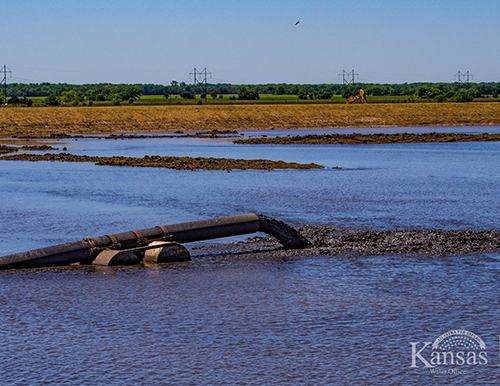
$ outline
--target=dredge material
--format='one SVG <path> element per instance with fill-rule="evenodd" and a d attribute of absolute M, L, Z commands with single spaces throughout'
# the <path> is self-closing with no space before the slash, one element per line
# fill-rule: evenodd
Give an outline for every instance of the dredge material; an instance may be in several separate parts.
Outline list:
<path fill-rule="evenodd" d="M 437 258 L 489 253 L 500 254 L 500 231 L 487 230 L 483 231 L 463 230 L 397 230 L 375 231 L 310 224 L 303 224 L 295 228 L 310 244 L 304 249 L 283 249 L 275 237 L 252 237 L 244 241 L 227 244 L 222 243 L 193 247 L 193 252 L 197 257 L 212 256 L 231 259 L 236 255 L 246 255 L 252 258 L 282 261 L 291 258 L 318 256 L 337 256 L 357 258 L 376 256 L 405 255 L 409 257 L 428 258 Z"/>
<path fill-rule="evenodd" d="M 32 154 L 18 154 L 3 156 L 0 160 L 23 161 L 46 161 L 69 162 L 88 162 L 97 165 L 139 167 L 145 167 L 166 168 L 180 170 L 235 170 L 233 169 L 245 170 L 249 169 L 258 170 L 291 169 L 322 169 L 325 167 L 313 163 L 303 164 L 292 162 L 276 161 L 260 159 L 248 160 L 238 159 L 191 157 L 163 157 L 155 155 L 138 158 L 119 156 L 110 157 L 88 156 L 74 155 L 67 153 L 52 154 L 47 153 L 42 155 Z"/>
<path fill-rule="evenodd" d="M 345 228 L 311 224 L 304 224 L 297 227 L 298 232 L 309 241 L 310 245 L 306 250 L 293 250 L 272 252 L 277 255 L 311 256 L 316 255 L 343 256 L 354 256 L 409 255 L 417 256 L 438 257 L 479 253 L 500 253 L 500 231 L 496 230 L 397 230 L 376 231 Z M 262 249 L 271 249 L 276 247 L 276 240 L 269 237 L 262 238 L 256 237 L 247 242 L 235 244 L 234 248 L 246 248 L 251 250 Z M 225 249 L 226 253 L 239 251 L 231 251 L 228 247 L 221 245 L 216 247 Z"/>
<path fill-rule="evenodd" d="M 342 230 L 313 226 L 306 226 L 300 229 L 321 254 L 347 255 L 351 254 L 365 256 L 376 255 L 405 254 L 427 256 L 441 256 L 489 252 L 500 252 L 500 231 L 447 230 L 399 230 L 377 231 Z"/>
<path fill-rule="evenodd" d="M 224 138 L 235 137 L 240 135 L 237 130 L 224 130 L 214 129 L 209 131 L 195 132 L 194 133 L 181 131 L 176 131 L 171 134 L 142 134 L 126 133 L 116 134 L 114 133 L 107 135 L 102 134 L 98 135 L 92 135 L 88 134 L 84 135 L 79 134 L 53 133 L 44 134 L 39 136 L 27 135 L 13 136 L 13 138 L 26 139 L 89 139 L 89 138 L 96 139 L 111 139 L 115 140 L 134 139 L 168 138 Z"/>
<path fill-rule="evenodd" d="M 450 133 L 440 133 L 433 132 L 420 134 L 412 133 L 407 133 L 385 134 L 381 133 L 371 134 L 362 134 L 358 133 L 348 134 L 339 134 L 309 135 L 299 136 L 301 135 L 282 137 L 269 137 L 251 138 L 234 140 L 233 143 L 238 144 L 338 144 L 380 144 L 403 143 L 460 142 L 500 141 L 500 134 L 490 134 L 486 133 L 480 134 Z"/>
<path fill-rule="evenodd" d="M 51 146 L 45 145 L 27 145 L 20 147 L 11 146 L 3 145 L 0 144 L 0 154 L 5 154 L 18 152 L 19 150 L 24 151 L 40 151 L 53 150 L 58 151 L 59 149 Z"/>
<path fill-rule="evenodd" d="M 178 261 L 183 261 L 191 259 L 184 249 L 179 243 L 185 243 L 258 232 L 265 232 L 280 240 L 284 248 L 305 248 L 309 243 L 293 227 L 265 215 L 248 214 L 163 226 L 86 239 L 78 241 L 0 257 L 0 269 L 69 265 L 74 263 L 107 265 L 128 264 L 136 264 L 143 260 L 151 262 Z M 155 255 L 153 249 L 157 250 Z"/>
<path fill-rule="evenodd" d="M 0 144 L 0 154 L 6 154 L 16 152 L 20 149 L 17 147 L 9 146 Z"/>

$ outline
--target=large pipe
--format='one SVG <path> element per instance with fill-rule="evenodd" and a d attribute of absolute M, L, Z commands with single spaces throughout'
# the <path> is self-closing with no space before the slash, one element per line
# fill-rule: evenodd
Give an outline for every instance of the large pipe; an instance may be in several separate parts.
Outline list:
<path fill-rule="evenodd" d="M 100 251 L 107 248 L 118 249 L 126 249 L 135 248 L 155 240 L 166 240 L 184 243 L 245 234 L 262 231 L 278 238 L 285 248 L 304 248 L 308 243 L 295 229 L 284 223 L 266 216 L 251 213 L 247 214 L 163 226 L 86 239 L 78 241 L 0 257 L 0 269 L 11 268 L 41 267 L 48 266 L 66 265 L 74 263 L 90 263 Z"/>

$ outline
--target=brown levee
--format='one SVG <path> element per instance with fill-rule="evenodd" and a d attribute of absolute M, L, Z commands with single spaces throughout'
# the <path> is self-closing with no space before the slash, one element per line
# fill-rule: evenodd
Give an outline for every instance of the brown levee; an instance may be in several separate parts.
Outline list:
<path fill-rule="evenodd" d="M 500 125 L 500 103 L 427 103 L 351 105 L 320 104 L 314 105 L 215 105 L 166 106 L 66 107 L 0 108 L 0 137 L 30 136 L 34 137 L 65 133 L 74 134 L 137 132 L 152 132 L 206 130 L 244 130 L 354 127 L 358 128 L 373 127 Z"/>

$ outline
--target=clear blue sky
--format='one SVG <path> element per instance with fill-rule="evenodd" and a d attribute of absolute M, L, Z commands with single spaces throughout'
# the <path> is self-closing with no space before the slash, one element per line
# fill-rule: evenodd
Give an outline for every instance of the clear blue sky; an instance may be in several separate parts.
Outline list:
<path fill-rule="evenodd" d="M 359 0 L 355 1 L 319 0 L 80 0 L 32 0 L 12 1 L 2 0 L 0 66 L 6 64 L 13 73 L 7 82 L 128 83 L 147 83 L 168 84 L 173 80 L 191 83 L 190 72 L 207 68 L 212 74 L 211 83 L 338 83 L 340 72 L 355 70 L 360 81 L 377 83 L 432 82 L 453 82 L 455 73 L 470 71 L 474 81 L 500 81 L 500 0 Z"/>

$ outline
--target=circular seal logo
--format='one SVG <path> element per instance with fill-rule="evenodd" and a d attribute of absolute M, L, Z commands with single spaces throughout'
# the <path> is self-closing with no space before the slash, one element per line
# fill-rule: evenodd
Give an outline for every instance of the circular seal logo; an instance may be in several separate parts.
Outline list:
<path fill-rule="evenodd" d="M 451 351 L 453 348 L 470 350 L 479 351 L 480 349 L 485 350 L 486 346 L 484 342 L 480 337 L 473 333 L 466 330 L 452 330 L 445 333 L 440 336 L 433 342 L 432 347 L 435 350 Z"/>

